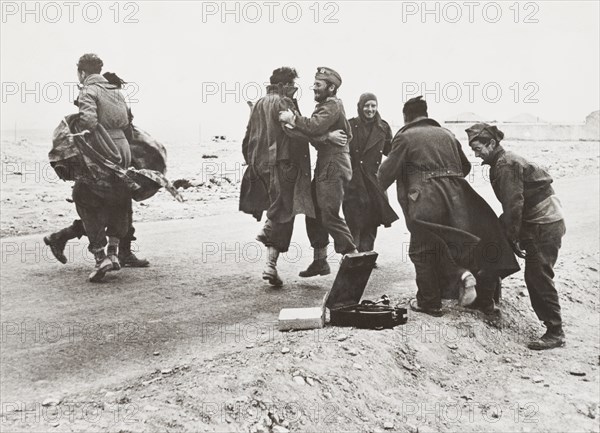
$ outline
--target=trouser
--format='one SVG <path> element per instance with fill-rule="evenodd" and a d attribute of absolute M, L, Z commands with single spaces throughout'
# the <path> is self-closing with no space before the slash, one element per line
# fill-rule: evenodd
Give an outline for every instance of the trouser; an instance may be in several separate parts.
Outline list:
<path fill-rule="evenodd" d="M 417 289 L 418 288 L 416 297 L 420 308 L 441 308 L 442 294 L 447 292 L 450 287 L 455 287 L 465 269 L 458 266 L 444 240 L 433 232 L 414 223 L 411 227 L 411 236 L 409 248 L 409 256 L 415 268 Z"/>
<path fill-rule="evenodd" d="M 266 220 L 262 230 L 262 234 L 261 239 L 266 247 L 274 247 L 280 252 L 286 252 L 288 251 L 292 236 L 294 223 L 294 217 L 291 221 L 284 223 L 279 223 L 268 219 Z"/>
<path fill-rule="evenodd" d="M 417 289 L 417 294 L 416 296 L 419 306 L 423 308 L 441 308 L 442 288 L 450 279 L 447 275 L 447 267 L 444 266 L 445 260 L 440 257 L 441 250 L 439 245 L 423 242 L 419 242 L 419 251 L 413 251 L 409 250 L 409 256 L 415 268 Z M 413 237 L 411 240 L 411 247 L 417 242 Z"/>
<path fill-rule="evenodd" d="M 132 218 L 132 201 L 130 198 L 128 201 L 128 219 L 129 227 L 126 235 L 122 240 L 126 241 L 130 241 L 136 240 L 135 235 L 134 237 L 135 229 L 132 223 L 133 219 Z M 73 225 L 71 226 L 74 230 L 74 234 L 77 238 L 81 238 L 83 236 L 87 236 L 82 220 L 74 220 Z"/>
<path fill-rule="evenodd" d="M 278 195 L 275 197 L 271 197 L 271 203 L 267 213 L 267 219 L 262 229 L 261 235 L 259 237 L 267 247 L 274 247 L 280 252 L 287 252 L 290 244 L 293 231 L 294 219 L 294 197 L 296 184 L 299 173 L 299 165 L 287 160 L 282 160 L 277 162 L 273 175 L 277 177 L 276 182 L 278 186 Z M 282 220 L 286 222 L 278 222 Z"/>
<path fill-rule="evenodd" d="M 345 254 L 356 249 L 351 233 L 344 219 L 340 217 L 340 211 L 342 204 L 345 190 L 352 176 L 350 157 L 346 152 L 332 155 L 318 155 L 314 178 L 311 185 L 312 196 L 315 206 L 316 218 L 306 217 L 306 227 L 311 246 L 315 249 L 325 248 L 329 243 L 329 234 L 333 238 L 335 251 L 338 253 Z"/>
<path fill-rule="evenodd" d="M 525 281 L 530 297 L 531 304 L 538 318 L 548 327 L 554 327 L 562 325 L 561 312 L 558 295 L 553 279 L 555 274 L 553 268 L 557 260 L 559 250 L 562 244 L 562 238 L 566 232 L 565 221 L 561 220 L 547 224 L 537 224 L 523 223 L 520 235 L 521 243 L 527 254 L 525 261 Z"/>
<path fill-rule="evenodd" d="M 92 253 L 98 251 L 104 248 L 107 243 L 107 236 L 121 239 L 126 236 L 129 228 L 130 203 L 127 201 L 131 198 L 121 198 L 107 199 L 97 194 L 85 183 L 76 182 L 73 191 L 73 198 L 78 214 L 81 219 L 90 244 L 88 248 Z"/>
<path fill-rule="evenodd" d="M 374 244 L 377 234 L 378 226 L 370 224 L 362 224 L 353 223 L 350 218 L 347 217 L 347 221 L 349 229 L 359 252 L 374 251 Z"/>

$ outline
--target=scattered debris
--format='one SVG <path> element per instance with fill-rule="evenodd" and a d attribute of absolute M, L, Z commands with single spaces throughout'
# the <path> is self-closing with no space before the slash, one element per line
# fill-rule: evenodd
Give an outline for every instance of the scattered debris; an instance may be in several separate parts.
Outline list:
<path fill-rule="evenodd" d="M 402 363 L 403 368 L 405 368 L 405 369 L 410 371 L 414 370 L 414 367 L 411 365 L 405 362 Z"/>
<path fill-rule="evenodd" d="M 143 383 L 141 384 L 146 386 L 153 383 L 154 382 L 158 381 L 162 379 L 162 377 L 157 377 L 150 380 L 141 382 Z"/>
<path fill-rule="evenodd" d="M 347 350 L 348 354 L 350 354 L 352 356 L 357 356 L 358 354 L 358 353 L 357 349 L 353 348 L 348 348 Z"/>
<path fill-rule="evenodd" d="M 194 186 L 193 185 L 188 179 L 178 179 L 172 182 L 175 189 L 183 188 L 185 190 L 190 188 Z"/>
<path fill-rule="evenodd" d="M 46 407 L 51 406 L 55 406 L 59 404 L 60 402 L 60 400 L 55 398 L 47 398 L 42 402 L 42 406 Z"/>
<path fill-rule="evenodd" d="M 306 383 L 303 377 L 301 376 L 294 376 L 293 379 L 296 384 L 301 385 L 305 385 Z"/>

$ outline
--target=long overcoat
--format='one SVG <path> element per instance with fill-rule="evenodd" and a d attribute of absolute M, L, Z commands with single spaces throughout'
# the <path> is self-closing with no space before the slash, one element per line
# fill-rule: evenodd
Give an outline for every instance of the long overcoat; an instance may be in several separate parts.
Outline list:
<path fill-rule="evenodd" d="M 385 190 L 396 180 L 398 198 L 406 219 L 407 226 L 411 234 L 410 255 L 417 255 L 434 244 L 442 249 L 437 252 L 442 256 L 451 257 L 456 264 L 474 272 L 481 270 L 489 271 L 503 278 L 519 270 L 519 266 L 504 233 L 499 219 L 483 198 L 476 193 L 464 177 L 470 172 L 471 166 L 458 141 L 451 132 L 443 128 L 434 119 L 424 118 L 404 126 L 394 137 L 389 157 L 381 164 L 377 178 Z"/>
<path fill-rule="evenodd" d="M 247 166 L 242 179 L 239 210 L 252 215 L 259 221 L 266 210 L 268 219 L 284 224 L 298 214 L 304 214 L 314 218 L 315 214 L 310 187 L 311 182 L 309 145 L 308 140 L 301 138 L 292 138 L 285 133 L 279 119 L 279 112 L 289 109 L 297 110 L 297 105 L 292 98 L 296 88 L 292 87 L 271 85 L 267 89 L 267 94 L 253 106 L 245 136 L 242 143 L 242 151 Z"/>
<path fill-rule="evenodd" d="M 361 226 L 389 226 L 399 218 L 389 204 L 388 198 L 377 181 L 377 172 L 382 160 L 382 156 L 389 154 L 392 137 L 391 130 L 387 122 L 377 116 L 368 137 L 364 143 L 359 142 L 361 135 L 358 130 L 363 122 L 358 116 L 349 120 L 350 126 L 353 132 L 349 146 L 352 164 L 352 178 L 345 193 L 343 207 L 345 218 L 361 222 Z"/>

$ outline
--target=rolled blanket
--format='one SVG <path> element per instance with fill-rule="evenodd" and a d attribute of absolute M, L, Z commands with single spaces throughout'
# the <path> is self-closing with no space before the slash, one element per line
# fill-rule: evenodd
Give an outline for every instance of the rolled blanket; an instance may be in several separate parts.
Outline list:
<path fill-rule="evenodd" d="M 110 159 L 110 155 L 106 155 L 103 151 L 116 148 L 109 134 L 103 133 L 101 124 L 97 127 L 101 130 L 91 135 L 79 135 L 82 131 L 78 124 L 78 114 L 73 114 L 65 117 L 54 131 L 53 140 L 53 146 L 49 153 L 49 161 L 59 177 L 64 180 L 73 180 L 84 179 L 88 182 L 109 187 L 117 182 L 124 184 L 131 193 L 132 198 L 137 201 L 143 201 L 153 196 L 160 188 L 165 187 L 177 201 L 184 201 L 183 196 L 177 191 L 166 177 L 166 149 L 146 132 L 134 127 L 132 150 L 132 168 L 125 169 Z"/>

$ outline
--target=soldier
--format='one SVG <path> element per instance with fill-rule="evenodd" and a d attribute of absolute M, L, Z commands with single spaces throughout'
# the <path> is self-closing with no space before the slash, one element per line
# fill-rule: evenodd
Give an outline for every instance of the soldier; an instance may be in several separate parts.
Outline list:
<path fill-rule="evenodd" d="M 65 246 L 69 240 L 77 238 L 79 239 L 86 234 L 84 226 L 81 220 L 75 220 L 71 225 L 62 229 L 43 238 L 45 244 L 49 246 L 52 253 L 57 260 L 63 264 L 67 264 L 67 258 L 64 253 Z M 129 228 L 125 237 L 120 240 L 118 251 L 118 260 L 121 266 L 130 267 L 147 267 L 150 263 L 145 259 L 139 259 L 133 252 L 131 248 L 132 241 L 136 240 L 135 235 L 135 230 L 132 219 L 133 212 L 132 207 L 132 202 L 130 199 L 128 207 L 129 223 Z M 125 82 L 114 73 L 106 72 L 102 76 L 107 79 L 108 83 L 113 85 L 120 89 Z M 129 126 L 125 131 L 128 141 L 131 142 L 131 124 L 133 117 L 130 109 L 128 109 Z M 79 105 L 77 100 L 74 105 Z"/>
<path fill-rule="evenodd" d="M 302 213 L 314 219 L 315 213 L 310 188 L 310 158 L 307 137 L 289 132 L 278 120 L 280 110 L 299 109 L 294 96 L 297 90 L 294 84 L 297 74 L 295 68 L 283 67 L 273 71 L 267 91 L 267 95 L 257 101 L 252 110 L 242 146 L 243 155 L 248 166 L 243 177 L 240 196 L 240 210 L 254 216 L 259 222 L 265 210 L 267 214 L 267 219 L 257 239 L 267 247 L 267 263 L 262 275 L 271 285 L 279 286 L 283 284 L 276 267 L 279 254 L 288 251 L 292 234 L 295 216 Z M 344 144 L 346 139 L 337 134 Z M 328 138 L 334 139 L 335 134 L 331 134 Z M 321 140 L 328 139 L 326 135 Z"/>
<path fill-rule="evenodd" d="M 73 200 L 89 240 L 89 249 L 94 255 L 97 264 L 88 279 L 93 283 L 102 280 L 107 271 L 120 269 L 117 253 L 120 239 L 125 237 L 129 228 L 129 204 L 131 200 L 131 194 L 126 185 L 117 179 L 104 179 L 100 181 L 91 176 L 83 176 L 76 180 L 73 190 Z M 97 152 L 104 155 L 122 168 L 128 168 L 131 161 L 131 151 L 125 133 L 129 125 L 128 111 L 124 97 L 117 87 L 111 84 L 100 74 L 103 64 L 102 60 L 94 54 L 85 54 L 79 60 L 77 67 L 79 81 L 83 85 L 78 96 L 79 108 L 79 126 L 91 133 L 90 142 Z M 108 238 L 108 247 L 105 252 Z"/>
<path fill-rule="evenodd" d="M 543 336 L 529 343 L 528 347 L 533 350 L 541 350 L 565 346 L 565 336 L 562 326 L 561 311 L 558 295 L 553 281 L 554 273 L 553 268 L 557 260 L 559 250 L 566 230 L 560 203 L 551 185 L 553 179 L 546 171 L 516 154 L 505 150 L 500 143 L 505 135 L 495 126 L 479 122 L 467 129 L 469 144 L 477 158 L 481 158 L 484 164 L 490 165 L 490 179 L 495 195 L 502 204 L 503 212 L 500 218 L 504 226 L 506 235 L 518 256 L 525 257 L 525 282 L 530 295 L 531 304 L 539 320 L 544 322 L 547 329 Z"/>
<path fill-rule="evenodd" d="M 314 259 L 305 271 L 300 272 L 300 277 L 307 277 L 330 274 L 330 268 L 327 262 L 327 247 L 330 234 L 333 239 L 336 252 L 342 254 L 357 252 L 351 233 L 344 219 L 339 216 L 346 188 L 352 176 L 352 170 L 348 144 L 340 146 L 329 141 L 317 142 L 312 139 L 336 130 L 342 130 L 351 141 L 352 134 L 342 102 L 337 96 L 337 91 L 342 83 L 340 75 L 335 71 L 326 67 L 318 67 L 313 87 L 314 97 L 317 104 L 310 118 L 304 117 L 289 110 L 281 112 L 279 119 L 295 130 L 309 137 L 317 150 L 317 160 L 311 188 L 314 201 L 316 205 L 316 217 L 306 216 L 307 233 L 314 251 Z"/>
<path fill-rule="evenodd" d="M 406 101 L 403 110 L 405 125 L 394 137 L 390 154 L 380 167 L 377 178 L 385 191 L 396 180 L 398 198 L 404 214 L 407 227 L 411 234 L 409 254 L 416 270 L 417 296 L 409 303 L 413 310 L 436 316 L 444 314 L 441 308 L 442 289 L 457 287 L 459 304 L 463 306 L 472 304 L 479 291 L 487 294 L 491 292 L 491 303 L 486 303 L 484 313 L 496 317 L 498 313 L 493 302 L 493 294 L 498 280 L 485 279 L 482 283 L 491 285 L 476 290 L 478 282 L 473 275 L 478 273 L 503 277 L 516 272 L 519 268 L 510 246 L 504 237 L 497 217 L 489 206 L 470 186 L 465 178 L 472 167 L 463 152 L 460 144 L 453 134 L 428 117 L 426 102 L 419 97 Z M 493 246 L 495 254 L 491 257 L 485 252 L 488 246 Z"/>

